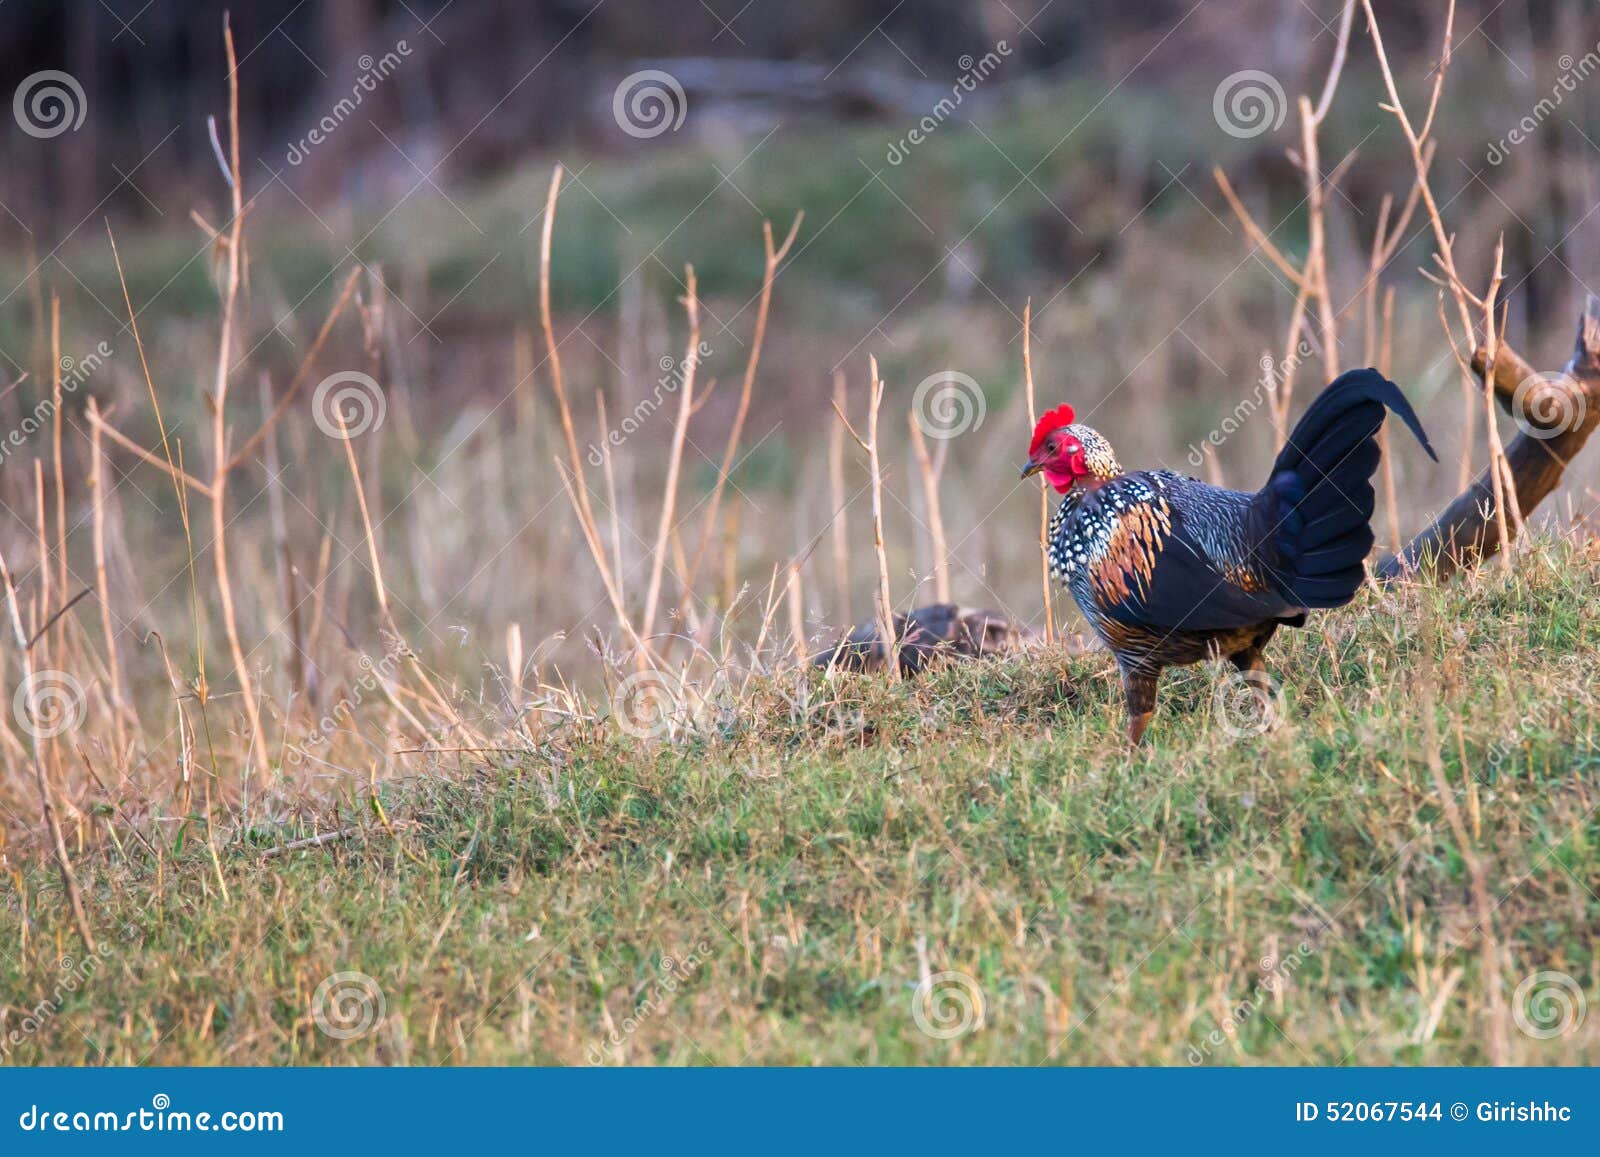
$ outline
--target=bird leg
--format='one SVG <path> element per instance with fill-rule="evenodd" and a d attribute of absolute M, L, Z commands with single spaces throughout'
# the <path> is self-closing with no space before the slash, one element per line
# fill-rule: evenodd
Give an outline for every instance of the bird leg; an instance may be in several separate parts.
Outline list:
<path fill-rule="evenodd" d="M 1154 712 L 1159 674 L 1159 668 L 1154 672 L 1143 672 L 1124 666 L 1121 671 L 1127 710 L 1127 732 L 1130 745 L 1139 746 Z"/>
<path fill-rule="evenodd" d="M 1230 661 L 1243 676 L 1253 691 L 1260 710 L 1264 726 L 1271 729 L 1276 723 L 1270 683 L 1263 652 L 1259 646 L 1252 646 L 1228 656 Z"/>

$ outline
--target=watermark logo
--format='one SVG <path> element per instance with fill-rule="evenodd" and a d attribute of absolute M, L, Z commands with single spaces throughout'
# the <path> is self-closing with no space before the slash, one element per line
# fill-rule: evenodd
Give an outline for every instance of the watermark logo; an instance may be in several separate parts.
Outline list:
<path fill-rule="evenodd" d="M 619 83 L 613 95 L 612 110 L 615 121 L 624 132 L 638 139 L 650 139 L 669 131 L 676 132 L 681 126 L 687 113 L 687 98 L 681 83 L 669 73 L 655 69 L 645 69 L 630 74 Z"/>
<path fill-rule="evenodd" d="M 1218 85 L 1213 98 L 1213 114 L 1218 126 L 1231 136 L 1242 139 L 1250 139 L 1281 128 L 1287 112 L 1287 100 L 1282 86 L 1274 76 L 1261 70 L 1247 69 L 1230 74 Z"/>
<path fill-rule="evenodd" d="M 940 1040 L 955 1039 L 984 1028 L 986 1005 L 982 989 L 974 978 L 962 972 L 945 971 L 933 974 L 919 982 L 912 994 L 911 1010 L 916 1027 L 929 1037 Z"/>
<path fill-rule="evenodd" d="M 1301 940 L 1290 955 L 1282 959 L 1272 955 L 1263 956 L 1258 963 L 1259 975 L 1244 998 L 1227 1006 L 1218 1024 L 1197 1043 L 1190 1045 L 1185 1057 L 1191 1065 L 1200 1065 L 1212 1056 L 1213 1051 L 1237 1035 L 1241 1027 L 1252 1018 L 1268 998 L 1289 989 L 1295 975 L 1312 953 L 1312 944 Z"/>
<path fill-rule="evenodd" d="M 314 390 L 312 404 L 314 422 L 325 435 L 347 441 L 381 427 L 386 416 L 386 401 L 382 388 L 370 375 L 357 371 L 339 371 L 323 379 Z"/>
<path fill-rule="evenodd" d="M 15 1010 L 20 1013 L 20 1020 L 9 1021 L 8 1031 L 0 1032 L 0 1058 L 8 1058 L 15 1047 L 42 1030 L 59 1013 L 71 996 L 88 983 L 104 960 L 112 955 L 112 946 L 107 942 L 102 942 L 91 956 L 80 959 L 65 955 L 58 960 L 59 978 L 48 995 L 31 1007 L 21 1006 Z"/>
<path fill-rule="evenodd" d="M 1556 63 L 1561 72 L 1548 95 L 1543 97 L 1500 139 L 1489 143 L 1486 155 L 1487 164 L 1497 167 L 1504 162 L 1514 148 L 1528 140 L 1569 96 L 1576 92 L 1580 82 L 1586 80 L 1600 68 L 1600 42 L 1578 59 L 1569 54 L 1560 55 Z"/>
<path fill-rule="evenodd" d="M 0 460 L 26 446 L 35 434 L 51 425 L 56 411 L 56 398 L 52 393 L 41 397 L 32 410 L 24 413 L 19 423 L 0 440 Z M 115 352 L 106 341 L 102 341 L 81 358 L 64 355 L 60 360 L 62 401 L 76 393 L 81 387 Z"/>
<path fill-rule="evenodd" d="M 1243 671 L 1233 670 L 1218 682 L 1213 693 L 1214 713 L 1222 729 L 1235 740 L 1262 734 L 1274 727 L 1283 714 L 1284 691 L 1277 679 L 1263 671 Z"/>
<path fill-rule="evenodd" d="M 13 715 L 22 729 L 37 739 L 50 739 L 77 728 L 81 724 L 85 709 L 85 691 L 80 682 L 70 673 L 54 669 L 35 672 L 20 683 L 13 699 Z"/>
<path fill-rule="evenodd" d="M 1586 1014 L 1586 998 L 1579 983 L 1566 973 L 1546 970 L 1533 973 L 1523 979 L 1515 991 L 1512 1002 L 1514 1022 L 1524 1034 L 1535 1039 L 1550 1039 L 1574 1032 L 1583 1024 Z"/>
<path fill-rule="evenodd" d="M 319 984 L 313 995 L 312 1012 L 317 1027 L 328 1037 L 338 1040 L 349 1040 L 365 1036 L 380 1026 L 386 1015 L 386 1005 L 383 992 L 375 979 L 360 971 L 342 971 L 330 975 Z"/>
<path fill-rule="evenodd" d="M 623 732 L 637 739 L 646 740 L 659 738 L 670 731 L 681 715 L 684 702 L 682 683 L 668 672 L 652 669 L 635 673 L 622 680 L 613 691 L 610 702 L 613 717 Z"/>
<path fill-rule="evenodd" d="M 1275 400 L 1283 386 L 1305 360 L 1312 356 L 1314 351 L 1307 342 L 1301 341 L 1294 352 L 1279 362 L 1269 354 L 1263 354 L 1259 361 L 1260 375 L 1252 393 L 1238 402 L 1231 413 L 1220 424 L 1197 443 L 1191 443 L 1188 448 L 1188 461 L 1193 468 L 1198 469 L 1204 465 L 1206 455 L 1219 448 L 1236 432 L 1247 423 L 1261 406 Z"/>
<path fill-rule="evenodd" d="M 359 56 L 357 63 L 361 73 L 351 87 L 349 95 L 341 97 L 321 119 L 299 140 L 291 143 L 285 157 L 289 165 L 297 167 L 305 161 L 314 148 L 328 140 L 378 86 L 399 68 L 403 58 L 409 57 L 412 51 L 407 40 L 402 39 L 396 42 L 395 48 L 376 60 L 370 53 Z"/>
<path fill-rule="evenodd" d="M 967 374 L 947 369 L 928 376 L 916 387 L 912 402 L 913 415 L 921 432 L 932 439 L 951 439 L 980 428 L 986 416 L 986 396 L 980 384 Z"/>
<path fill-rule="evenodd" d="M 1581 426 L 1586 416 L 1586 400 L 1583 392 L 1562 372 L 1536 372 L 1521 381 L 1512 395 L 1511 412 L 1520 430 L 1529 437 L 1538 440 L 1548 440 Z"/>
<path fill-rule="evenodd" d="M 613 449 L 618 449 L 654 415 L 669 397 L 683 387 L 689 373 L 702 364 L 713 352 L 709 344 L 703 340 L 685 361 L 680 362 L 669 355 L 663 355 L 658 362 L 660 373 L 655 387 L 650 395 L 641 399 L 619 423 L 604 432 L 601 440 Z M 587 457 L 591 466 L 600 467 L 604 461 L 605 453 L 600 444 L 590 443 Z"/>
<path fill-rule="evenodd" d="M 13 102 L 14 116 L 19 127 L 28 135 L 40 139 L 49 139 L 80 128 L 87 116 L 87 100 L 81 84 L 70 74 L 56 70 L 45 70 L 31 74 L 22 81 L 15 91 Z"/>
<path fill-rule="evenodd" d="M 317 722 L 314 728 L 297 744 L 289 744 L 284 757 L 289 764 L 299 766 L 309 757 L 314 757 L 314 748 L 327 742 L 354 717 L 357 708 L 392 675 L 406 654 L 404 642 L 395 638 L 377 661 L 365 652 L 359 656 L 358 663 L 361 674 L 350 688 Z"/>
<path fill-rule="evenodd" d="M 701 941 L 682 959 L 664 954 L 659 960 L 656 977 L 633 1008 L 632 1013 L 615 1026 L 606 1038 L 588 1050 L 587 1059 L 590 1065 L 598 1066 L 606 1063 L 608 1059 L 623 1059 L 622 1046 L 642 1025 L 669 1005 L 676 992 L 705 962 L 712 947 L 707 941 Z"/>
<path fill-rule="evenodd" d="M 952 86 L 949 95 L 941 98 L 903 137 L 889 145 L 885 158 L 890 166 L 899 166 L 914 148 L 928 139 L 963 103 L 966 95 L 971 94 L 998 69 L 1004 58 L 1009 57 L 1013 51 L 1007 40 L 998 40 L 994 49 L 976 59 L 970 54 L 963 54 L 957 62 L 962 74 Z"/>

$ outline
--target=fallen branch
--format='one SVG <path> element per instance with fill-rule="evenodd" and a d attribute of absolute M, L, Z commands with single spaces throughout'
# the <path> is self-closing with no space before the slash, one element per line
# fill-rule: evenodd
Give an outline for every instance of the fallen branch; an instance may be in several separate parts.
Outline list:
<path fill-rule="evenodd" d="M 1579 325 L 1573 353 L 1561 374 L 1538 374 L 1511 348 L 1501 343 L 1489 368 L 1486 351 L 1479 349 L 1472 358 L 1472 370 L 1487 379 L 1497 399 L 1519 422 L 1521 430 L 1505 451 L 1504 463 L 1513 484 L 1515 507 L 1525 517 L 1559 485 L 1565 470 L 1600 425 L 1600 298 L 1590 295 Z M 1388 581 L 1433 562 L 1435 578 L 1443 580 L 1494 555 L 1516 536 L 1514 527 L 1504 532 L 1496 503 L 1492 464 L 1401 552 L 1383 559 L 1376 568 L 1377 578 Z"/>
<path fill-rule="evenodd" d="M 364 834 L 362 828 L 349 828 L 296 840 L 266 849 L 261 853 L 259 858 L 264 860 L 295 851 L 318 847 Z"/>

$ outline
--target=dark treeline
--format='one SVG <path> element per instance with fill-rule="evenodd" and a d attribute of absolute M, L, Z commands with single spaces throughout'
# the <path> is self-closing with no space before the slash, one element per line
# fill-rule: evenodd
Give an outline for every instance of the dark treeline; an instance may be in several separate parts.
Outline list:
<path fill-rule="evenodd" d="M 606 143 L 611 94 L 620 76 L 648 61 L 694 59 L 702 85 L 724 85 L 724 97 L 758 98 L 765 116 L 800 114 L 838 119 L 879 114 L 902 85 L 919 100 L 922 86 L 949 86 L 961 59 L 1008 39 L 1007 83 L 1048 71 L 1082 67 L 1114 78 L 1132 67 L 1155 37 L 1181 23 L 1186 42 L 1250 65 L 1304 40 L 1317 15 L 1298 3 L 1256 0 L 1195 4 L 1190 0 L 785 0 L 604 0 L 452 0 L 260 0 L 232 5 L 248 165 L 263 182 L 278 173 L 311 201 L 359 194 L 360 168 L 371 165 L 441 167 L 446 178 L 495 172 L 533 149 Z M 0 12 L 0 92 L 19 100 L 19 86 L 44 69 L 65 72 L 81 89 L 87 113 L 76 130 L 41 140 L 8 126 L 0 142 L 0 198 L 15 219 L 67 230 L 86 215 L 106 212 L 157 219 L 175 191 L 215 175 L 204 121 L 224 107 L 225 67 L 220 34 L 225 5 L 174 0 L 11 0 Z M 295 144 L 364 82 L 358 116 L 384 132 L 349 132 L 303 166 L 293 162 Z M 1400 43 L 1422 32 L 1428 14 L 1392 14 L 1391 32 Z M 387 57 L 395 67 L 376 84 L 370 74 Z M 1246 23 L 1255 30 L 1247 47 L 1238 36 Z"/>

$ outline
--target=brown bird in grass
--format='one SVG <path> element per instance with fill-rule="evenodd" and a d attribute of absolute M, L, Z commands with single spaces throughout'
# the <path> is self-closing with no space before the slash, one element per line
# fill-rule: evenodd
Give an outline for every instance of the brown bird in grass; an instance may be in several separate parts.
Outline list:
<path fill-rule="evenodd" d="M 1139 744 L 1153 714 L 1159 677 L 1165 667 L 1225 656 L 1247 676 L 1266 710 L 1264 647 L 1280 626 L 1303 626 L 1309 610 L 1342 606 L 1351 601 L 1365 578 L 1363 563 L 1374 542 L 1372 476 L 1381 457 L 1376 438 L 1388 408 L 1400 416 L 1435 462 L 1437 458 L 1413 410 L 1397 386 L 1369 368 L 1340 375 L 1311 405 L 1278 455 L 1265 486 L 1253 493 L 1225 489 L 1168 471 L 1124 472 L 1103 435 L 1076 423 L 1070 405 L 1047 412 L 1035 428 L 1022 478 L 1039 472 L 1065 498 L 1048 526 L 1051 571 L 1066 585 L 1091 627 L 1116 656 L 1126 697 L 1128 737 Z"/>

